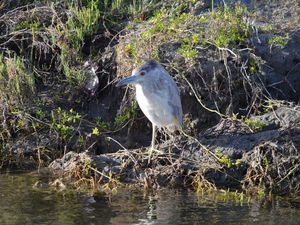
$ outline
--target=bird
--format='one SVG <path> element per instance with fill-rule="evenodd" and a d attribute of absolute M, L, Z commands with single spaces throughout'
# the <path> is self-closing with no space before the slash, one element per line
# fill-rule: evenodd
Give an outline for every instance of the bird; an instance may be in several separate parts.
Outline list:
<path fill-rule="evenodd" d="M 182 130 L 183 124 L 183 113 L 181 101 L 178 87 L 172 77 L 162 65 L 154 60 L 149 60 L 141 66 L 133 70 L 131 76 L 122 79 L 115 85 L 118 87 L 131 84 L 135 86 L 136 95 L 136 99 L 140 108 L 145 115 L 152 123 L 152 135 L 151 146 L 148 152 L 150 158 L 153 151 L 161 152 L 155 148 L 155 142 L 157 133 L 157 129 L 166 128 L 173 133 L 176 130 Z"/>

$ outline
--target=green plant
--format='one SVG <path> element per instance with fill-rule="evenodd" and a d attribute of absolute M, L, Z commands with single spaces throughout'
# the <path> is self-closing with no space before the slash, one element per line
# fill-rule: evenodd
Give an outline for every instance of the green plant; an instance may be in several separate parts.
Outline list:
<path fill-rule="evenodd" d="M 136 102 L 133 102 L 129 107 L 125 107 L 122 113 L 122 114 L 119 115 L 115 117 L 114 124 L 114 125 L 119 127 L 120 126 L 124 124 L 124 123 L 130 119 L 135 118 L 137 117 L 138 107 Z"/>
<path fill-rule="evenodd" d="M 234 161 L 227 155 L 222 154 L 219 149 L 215 149 L 215 152 L 218 158 L 219 163 L 224 165 L 229 168 L 233 166 L 239 166 L 241 164 L 241 160 L 239 159 L 238 159 Z"/>
<path fill-rule="evenodd" d="M 35 116 L 39 119 L 40 119 L 44 118 L 46 114 L 42 109 L 38 107 L 35 111 Z"/>
<path fill-rule="evenodd" d="M 212 14 L 213 19 L 212 26 L 216 26 L 216 22 L 218 24 L 215 30 L 213 37 L 215 37 L 211 41 L 218 47 L 226 47 L 230 44 L 237 44 L 246 40 L 250 32 L 250 28 L 248 24 L 243 19 L 244 16 L 248 14 L 246 7 L 238 4 L 236 4 L 233 8 L 225 7 L 223 9 L 215 10 Z"/>
<path fill-rule="evenodd" d="M 241 118 L 238 118 L 238 114 L 233 114 L 231 119 L 240 123 L 243 123 L 247 125 L 252 131 L 256 131 L 260 130 L 268 124 L 264 123 L 266 122 L 260 121 L 256 119 L 245 118 L 245 116 L 241 116 Z"/>
<path fill-rule="evenodd" d="M 260 27 L 259 27 L 261 31 L 267 32 L 271 32 L 271 31 L 275 30 L 275 29 L 273 24 L 266 24 L 264 25 Z"/>
<path fill-rule="evenodd" d="M 125 50 L 130 56 L 137 57 L 138 53 L 136 47 L 133 43 L 129 43 L 125 45 Z"/>
<path fill-rule="evenodd" d="M 265 192 L 263 188 L 257 188 L 257 195 L 259 199 L 263 199 L 265 196 Z"/>
<path fill-rule="evenodd" d="M 121 185 L 120 181 L 118 179 L 114 178 L 113 174 L 110 169 L 108 176 L 105 177 L 109 180 L 101 187 L 102 191 L 103 191 L 107 193 L 115 193 L 117 192 L 117 188 Z"/>
<path fill-rule="evenodd" d="M 16 30 L 20 30 L 26 28 L 26 29 L 35 30 L 39 29 L 41 24 L 37 21 L 36 21 L 22 20 L 24 21 L 20 21 L 15 27 Z"/>
<path fill-rule="evenodd" d="M 113 194 L 117 192 L 117 188 L 122 185 L 118 178 L 115 174 L 113 174 L 111 170 L 109 170 L 108 175 L 102 171 L 100 171 L 96 168 L 93 167 L 90 159 L 86 159 L 84 162 L 84 175 L 90 177 L 90 179 L 82 179 L 84 180 L 91 181 L 88 183 L 92 184 L 92 187 L 105 192 L 108 193 Z M 103 180 L 103 184 L 99 186 L 99 183 Z"/>
<path fill-rule="evenodd" d="M 128 30 L 129 33 L 124 37 L 120 37 L 120 43 L 117 48 L 119 61 L 122 62 L 129 58 L 134 65 L 140 64 L 143 58 L 150 58 L 159 60 L 159 53 L 161 46 L 165 43 L 176 43 L 180 44 L 177 52 L 188 62 L 194 63 L 200 49 L 213 45 L 219 48 L 228 48 L 229 44 L 237 45 L 245 41 L 248 37 L 251 30 L 249 25 L 244 18 L 250 14 L 244 6 L 237 4 L 232 7 L 220 7 L 211 12 L 198 16 L 186 12 L 186 9 L 190 7 L 189 4 L 194 4 L 193 1 L 184 1 L 170 7 L 166 6 L 159 9 L 146 21 L 137 25 L 138 29 L 131 23 Z M 128 62 L 124 62 L 124 71 L 128 66 Z M 253 65 L 250 70 L 254 72 L 255 67 Z M 120 71 L 123 71 L 122 65 L 120 62 Z"/>
<path fill-rule="evenodd" d="M 72 136 L 75 130 L 74 124 L 82 117 L 72 109 L 68 110 L 70 111 L 62 110 L 59 106 L 56 110 L 52 110 L 51 113 L 52 126 L 55 128 L 62 140 L 66 141 L 68 138 Z"/>
<path fill-rule="evenodd" d="M 63 67 L 63 71 L 68 83 L 75 85 L 76 86 L 80 86 L 84 83 L 85 79 L 84 71 L 80 68 L 73 67 L 69 58 L 69 54 L 71 50 L 70 50 L 69 46 L 63 45 L 61 49 L 61 63 Z M 79 57 L 78 55 L 77 57 Z"/>
<path fill-rule="evenodd" d="M 80 51 L 83 45 L 83 41 L 86 36 L 94 33 L 95 29 L 100 17 L 100 12 L 98 8 L 99 0 L 91 0 L 87 6 L 80 7 L 76 5 L 71 5 L 69 10 L 71 14 L 66 23 L 66 25 L 63 30 L 65 35 L 67 39 L 70 43 L 72 47 L 76 49 L 78 51 Z"/>
<path fill-rule="evenodd" d="M 92 134 L 96 136 L 99 136 L 100 133 L 98 128 L 96 127 L 92 129 Z"/>
<path fill-rule="evenodd" d="M 256 73 L 257 71 L 257 61 L 254 59 L 256 58 L 250 57 L 249 62 L 249 73 L 252 74 Z"/>
<path fill-rule="evenodd" d="M 103 130 L 108 130 L 109 126 L 110 128 L 110 123 L 108 122 L 103 121 L 100 117 L 97 117 L 96 119 L 96 123 L 97 127 L 98 127 Z"/>
<path fill-rule="evenodd" d="M 180 48 L 179 47 L 178 52 L 188 61 L 194 59 L 197 55 L 198 52 L 196 48 L 194 47 L 198 44 L 199 40 L 200 39 L 198 34 L 194 34 L 189 37 L 186 37 L 183 41 Z"/>
<path fill-rule="evenodd" d="M 262 165 L 265 169 L 269 169 L 268 168 L 270 164 L 269 159 L 265 156 L 266 157 L 263 157 L 262 161 Z"/>
<path fill-rule="evenodd" d="M 23 59 L 15 55 L 10 56 L 6 57 L 2 54 L 0 57 L 0 100 L 1 96 L 7 100 L 16 100 L 20 103 L 24 102 L 24 100 L 29 100 L 30 96 L 31 98 L 35 92 L 35 78 L 32 72 L 26 68 Z"/>
<path fill-rule="evenodd" d="M 83 48 L 85 38 L 86 38 L 96 32 L 97 25 L 100 19 L 100 12 L 98 8 L 99 0 L 87 1 L 86 5 L 82 6 L 73 3 L 69 3 L 69 13 L 70 15 L 65 23 L 60 22 L 55 26 L 51 29 L 52 33 L 51 39 L 53 43 L 57 43 L 61 49 L 60 56 L 60 60 L 63 70 L 65 76 L 68 82 L 76 86 L 81 86 L 85 80 L 85 78 L 83 70 L 79 68 L 74 66 L 74 60 L 78 62 L 82 61 L 81 54 L 82 46 Z"/>
<path fill-rule="evenodd" d="M 146 9 L 150 11 L 155 4 L 161 0 L 153 0 L 149 1 L 149 0 L 144 1 L 138 0 L 101 0 L 100 3 L 101 8 L 108 14 L 110 14 L 111 18 L 113 18 L 117 20 L 119 20 L 115 17 L 118 16 L 118 18 L 129 17 L 134 19 L 135 18 L 142 15 L 143 11 Z"/>
<path fill-rule="evenodd" d="M 274 102 L 270 99 L 268 100 L 267 100 L 263 106 L 264 108 L 264 112 L 266 113 L 272 111 L 274 107 Z"/>
<path fill-rule="evenodd" d="M 89 174 L 91 166 L 91 160 L 90 159 L 86 159 L 85 161 L 84 159 L 84 170 L 86 174 Z"/>
<path fill-rule="evenodd" d="M 216 186 L 211 182 L 205 178 L 201 172 L 197 172 L 199 173 L 193 178 L 192 185 L 198 194 L 202 193 L 203 195 L 204 191 L 209 191 L 216 190 Z"/>
<path fill-rule="evenodd" d="M 249 118 L 245 119 L 246 126 L 247 125 L 254 131 L 261 130 L 265 125 L 266 127 L 266 123 L 262 121 L 258 121 L 257 119 L 250 119 Z"/>
<path fill-rule="evenodd" d="M 279 35 L 269 39 L 268 42 L 268 43 L 270 46 L 271 49 L 273 46 L 278 47 L 284 47 L 287 43 L 289 39 L 289 34 L 287 33 L 283 36 L 279 36 Z"/>

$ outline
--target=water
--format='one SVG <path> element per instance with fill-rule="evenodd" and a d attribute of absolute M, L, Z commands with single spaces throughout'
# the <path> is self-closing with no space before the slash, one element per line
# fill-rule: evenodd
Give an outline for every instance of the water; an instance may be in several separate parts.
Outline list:
<path fill-rule="evenodd" d="M 101 225 L 110 224 L 184 224 L 271 224 L 300 225 L 300 198 L 289 199 L 277 198 L 271 201 L 241 201 L 234 198 L 227 198 L 225 194 L 200 196 L 191 191 L 167 190 L 163 190 L 155 194 L 146 194 L 142 192 L 125 190 L 121 191 L 117 194 L 110 196 L 103 194 L 96 194 L 84 193 L 73 190 L 64 191 L 60 192 L 46 185 L 47 180 L 39 175 L 30 173 L 32 174 L 0 174 L 0 224 L 6 225 L 15 224 L 49 224 L 54 225 L 59 224 L 66 225 L 77 224 L 92 225 L 97 224 Z M 34 185 L 37 181 L 41 181 L 39 185 Z"/>

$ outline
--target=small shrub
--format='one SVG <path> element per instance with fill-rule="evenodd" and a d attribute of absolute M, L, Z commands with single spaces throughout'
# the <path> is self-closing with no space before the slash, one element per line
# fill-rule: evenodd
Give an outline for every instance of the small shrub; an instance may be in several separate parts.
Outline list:
<path fill-rule="evenodd" d="M 172 8 L 164 7 L 158 10 L 146 21 L 138 25 L 138 30 L 135 30 L 133 25 L 131 24 L 127 35 L 120 39 L 120 43 L 118 46 L 118 61 L 120 67 L 120 71 L 124 71 L 131 69 L 141 63 L 146 59 L 154 59 L 159 60 L 158 54 L 160 46 L 165 43 L 178 43 L 181 45 L 176 51 L 188 62 L 193 62 L 198 53 L 198 49 L 202 49 L 209 45 L 213 45 L 219 48 L 227 48 L 230 44 L 237 45 L 243 42 L 248 38 L 251 29 L 247 22 L 244 18 L 249 14 L 245 7 L 238 4 L 232 7 L 219 8 L 205 14 L 197 16 L 186 12 L 189 4 L 195 4 L 190 1 L 183 1 L 185 2 L 174 6 Z M 132 65 L 132 68 L 127 68 L 130 61 Z"/>
<path fill-rule="evenodd" d="M 289 39 L 289 34 L 287 33 L 283 36 L 279 36 L 279 35 L 269 39 L 268 42 L 268 43 L 270 46 L 271 49 L 273 46 L 276 47 L 282 47 L 280 48 L 284 47 L 287 43 Z"/>
<path fill-rule="evenodd" d="M 56 110 L 52 110 L 51 113 L 51 119 L 52 125 L 58 133 L 60 137 L 63 141 L 67 141 L 73 134 L 75 131 L 75 126 L 74 124 L 82 117 L 72 109 L 68 110 L 70 111 L 62 110 L 59 106 Z"/>
<path fill-rule="evenodd" d="M 6 57 L 4 55 L 0 55 L 0 100 L 9 101 L 13 101 L 11 102 L 17 101 L 17 103 L 25 103 L 23 102 L 29 100 L 35 92 L 35 80 L 33 72 L 27 69 L 24 63 L 23 59 L 15 55 Z"/>
<path fill-rule="evenodd" d="M 247 118 L 245 121 L 246 125 L 248 125 L 253 131 L 257 131 L 262 129 L 265 125 L 266 127 L 266 123 L 261 121 L 259 121 L 255 119 L 251 119 Z"/>

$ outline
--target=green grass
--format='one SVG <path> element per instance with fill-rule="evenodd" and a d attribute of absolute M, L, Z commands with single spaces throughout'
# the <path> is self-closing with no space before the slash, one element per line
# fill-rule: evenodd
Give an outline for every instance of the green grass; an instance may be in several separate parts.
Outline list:
<path fill-rule="evenodd" d="M 160 2 L 160 0 L 143 0 L 145 1 L 139 0 L 101 0 L 100 3 L 100 8 L 101 8 L 105 9 L 103 11 L 107 13 L 112 18 L 118 19 L 114 16 L 116 15 L 120 18 L 124 17 L 128 17 L 132 19 L 133 19 L 139 16 L 142 16 L 142 12 L 146 10 L 150 10 L 156 3 Z"/>
<path fill-rule="evenodd" d="M 79 52 L 84 44 L 83 41 L 86 36 L 90 36 L 94 33 L 99 21 L 100 17 L 100 12 L 98 8 L 99 0 L 91 0 L 88 5 L 83 7 L 79 7 L 75 5 L 70 5 L 69 10 L 71 15 L 69 16 L 65 26 L 63 26 L 63 33 L 66 37 L 67 41 L 71 44 L 69 45 Z"/>
<path fill-rule="evenodd" d="M 100 18 L 100 12 L 98 8 L 99 0 L 92 0 L 85 6 L 80 7 L 74 4 L 70 4 L 69 9 L 70 15 L 65 23 L 60 23 L 56 25 L 55 29 L 54 29 L 56 33 L 60 34 L 61 39 L 61 43 L 59 43 L 61 50 L 60 58 L 63 69 L 64 74 L 68 82 L 73 84 L 76 86 L 80 86 L 83 84 L 85 77 L 81 68 L 76 67 L 72 66 L 75 64 L 72 59 L 72 55 L 79 64 L 83 61 L 81 54 L 82 47 L 83 47 L 85 38 L 94 34 L 96 31 Z M 55 42 L 59 41 L 54 39 L 54 43 Z M 54 37 L 58 35 L 54 35 Z"/>
<path fill-rule="evenodd" d="M 211 12 L 197 16 L 190 13 L 186 13 L 189 4 L 193 4 L 193 1 L 183 1 L 185 2 L 171 8 L 163 8 L 158 10 L 146 21 L 138 25 L 140 30 L 135 30 L 133 24 L 129 24 L 128 36 L 120 41 L 118 51 L 120 58 L 130 58 L 136 64 L 142 62 L 141 58 L 149 58 L 158 59 L 158 55 L 159 47 L 164 43 L 172 42 L 182 44 L 177 51 L 188 63 L 197 57 L 199 49 L 212 45 L 218 48 L 227 48 L 231 45 L 238 45 L 246 41 L 250 33 L 250 28 L 244 17 L 250 14 L 244 6 L 237 4 L 231 7 L 216 8 Z"/>
<path fill-rule="evenodd" d="M 35 92 L 35 80 L 33 72 L 28 69 L 25 64 L 23 59 L 18 56 L 14 54 L 10 55 L 6 57 L 2 54 L 0 57 L 0 99 L 4 100 L 11 102 L 16 101 L 19 103 L 23 103 L 31 98 Z"/>

